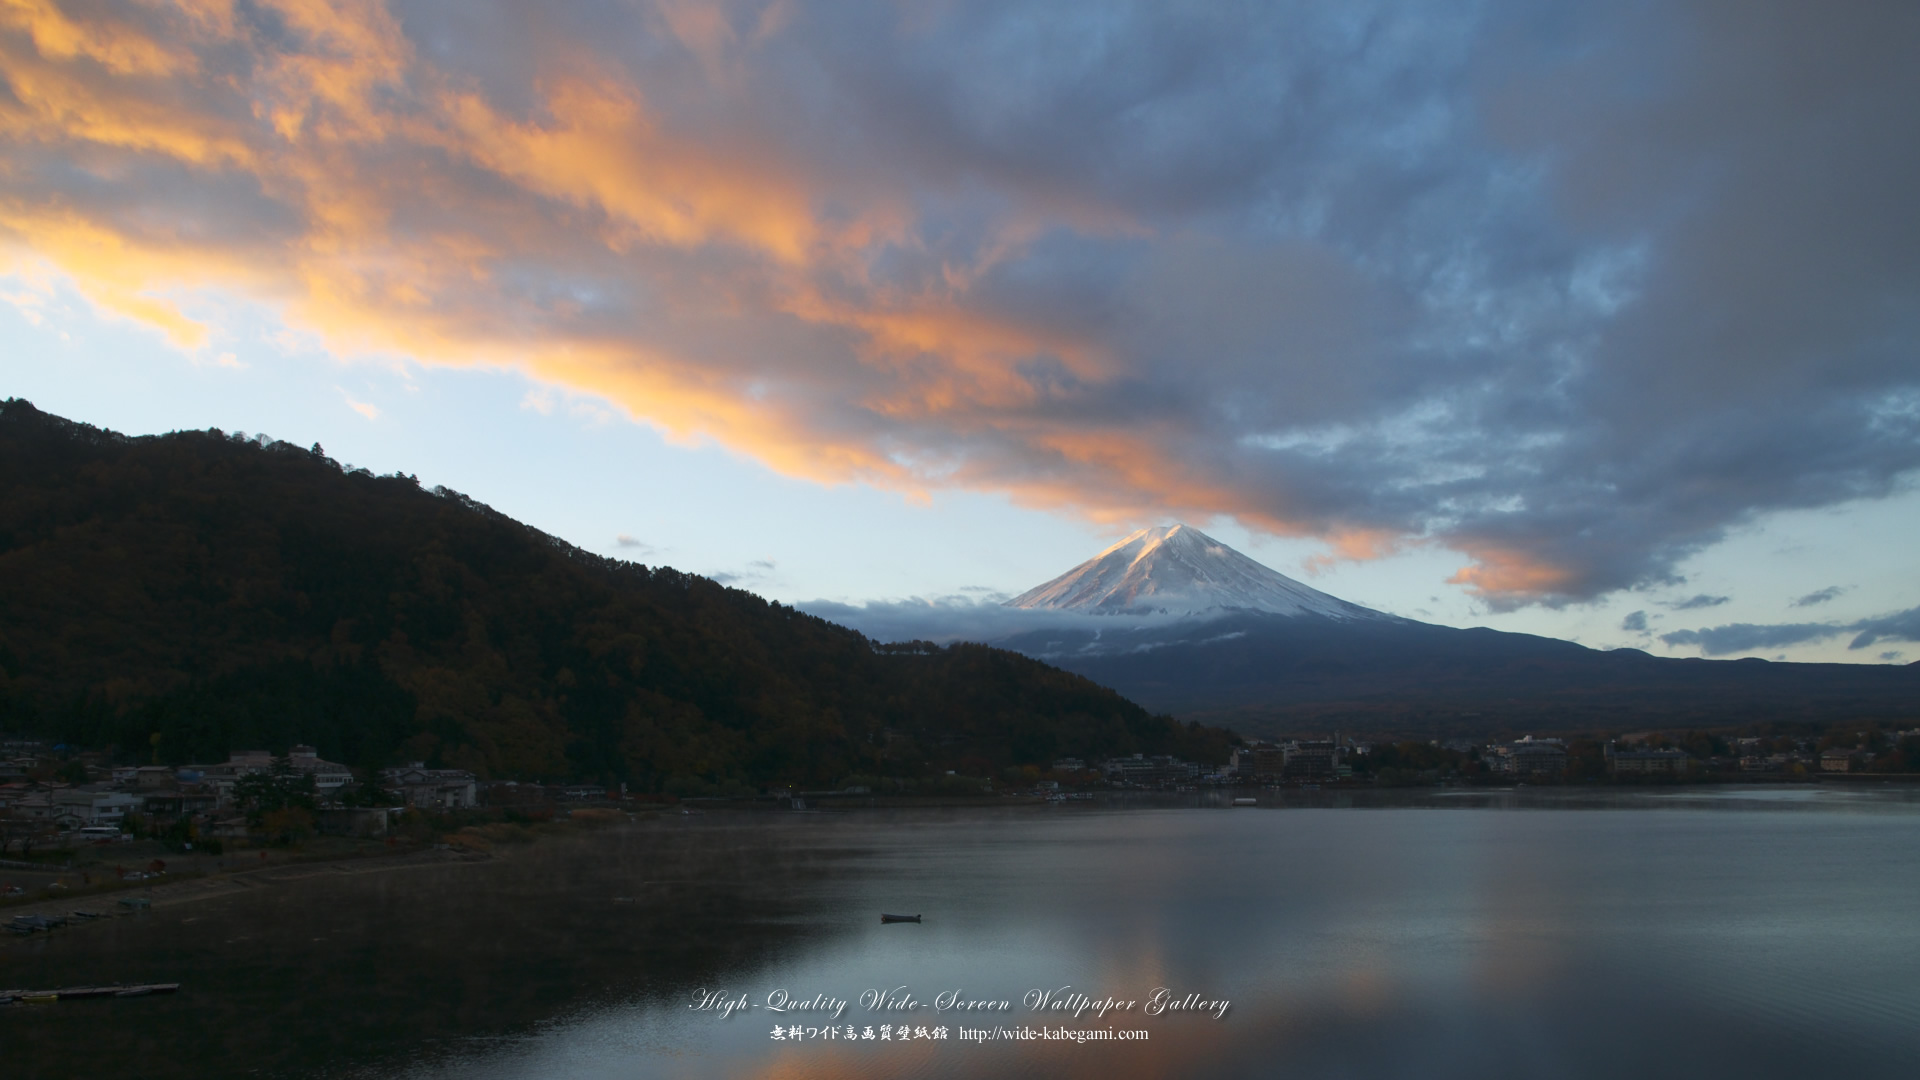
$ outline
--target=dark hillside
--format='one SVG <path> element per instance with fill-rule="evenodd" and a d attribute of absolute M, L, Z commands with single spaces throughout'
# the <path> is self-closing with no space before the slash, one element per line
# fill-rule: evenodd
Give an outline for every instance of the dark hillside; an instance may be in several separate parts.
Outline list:
<path fill-rule="evenodd" d="M 1108 631 L 1096 642 L 1089 631 L 1058 630 L 1004 638 L 997 644 L 1061 664 L 1151 707 L 1256 736 L 1335 730 L 1417 738 L 1476 737 L 1507 731 L 1618 731 L 1854 722 L 1904 728 L 1920 720 L 1920 669 L 1880 664 L 1821 664 L 1655 657 L 1638 650 L 1600 651 L 1562 640 L 1476 628 L 1464 630 L 1405 621 L 1373 623 L 1246 614 L 1201 622 L 1152 625 Z"/>
<path fill-rule="evenodd" d="M 1011 653 L 979 646 L 878 649 L 856 632 L 694 575 L 598 558 L 447 490 L 423 490 L 413 478 L 344 470 L 320 450 L 208 431 L 131 438 L 63 420 L 15 399 L 0 406 L 0 728 L 114 747 L 124 760 L 222 760 L 229 749 L 314 740 L 324 755 L 362 766 L 418 757 L 501 777 L 592 778 L 657 789 L 675 782 L 826 783 L 850 774 L 909 775 L 1137 751 L 1219 756 L 1224 735 L 1175 725 L 1082 678 Z"/>

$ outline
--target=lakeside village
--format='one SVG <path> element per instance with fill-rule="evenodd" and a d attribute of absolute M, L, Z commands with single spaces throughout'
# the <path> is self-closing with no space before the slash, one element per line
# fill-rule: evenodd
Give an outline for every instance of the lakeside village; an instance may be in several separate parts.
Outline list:
<path fill-rule="evenodd" d="M 234 751 L 226 762 L 203 765 L 110 765 L 104 754 L 20 739 L 0 743 L 0 860 L 93 842 L 156 838 L 174 850 L 219 854 L 229 846 L 288 846 L 317 835 L 394 841 L 406 821 L 491 810 L 500 821 L 539 822 L 584 808 L 633 809 L 679 802 L 670 796 L 636 795 L 595 784 L 554 785 L 481 779 L 471 772 L 412 763 L 359 779 L 350 767 L 323 759 L 312 745 L 295 745 L 284 757 L 262 750 Z M 1206 786 L 1410 786 L 1441 783 L 1584 783 L 1668 781 L 1761 781 L 1920 773 L 1920 729 L 1887 732 L 1871 729 L 1818 736 L 1637 735 L 1608 741 L 1530 737 L 1485 745 L 1462 740 L 1374 744 L 1347 738 L 1245 743 L 1234 748 L 1227 764 L 1213 767 L 1164 756 L 1135 755 L 1090 763 L 1067 757 L 1047 767 L 1009 768 L 998 780 L 947 775 L 935 790 L 949 796 L 1009 795 L 1057 799 L 1091 796 L 1095 790 L 1178 790 Z M 807 799 L 836 804 L 897 794 L 897 782 L 852 776 L 832 790 L 768 789 L 757 797 L 805 809 Z"/>
<path fill-rule="evenodd" d="M 1377 744 L 1351 739 L 1256 741 L 1235 747 L 1226 766 L 1214 769 L 1165 757 L 1132 756 L 1088 766 L 1072 759 L 1055 763 L 1053 777 L 1033 785 L 1040 792 L 1058 791 L 1083 776 L 1099 786 L 1161 790 L 1211 786 L 1399 787 L 1457 783 L 1499 786 L 1518 783 L 1783 782 L 1841 778 L 1911 778 L 1920 773 L 1920 728 L 1890 732 L 1872 729 L 1816 736 L 1727 736 L 1693 732 L 1680 737 L 1651 733 L 1606 740 L 1533 737 L 1484 744 L 1462 739 Z"/>
<path fill-rule="evenodd" d="M 0 741 L 0 905 L 12 906 L 153 887 L 207 876 L 269 872 L 283 864 L 388 855 L 418 858 L 485 857 L 496 845 L 530 841 L 545 830 L 626 821 L 641 811 L 699 813 L 724 807 L 795 810 L 914 805 L 999 798 L 1061 803 L 1141 792 L 1244 788 L 1340 789 L 1445 785 L 1733 783 L 1920 779 L 1920 728 L 1888 732 L 1871 728 L 1814 735 L 1643 734 L 1607 740 L 1530 737 L 1494 743 L 1446 740 L 1371 743 L 1349 738 L 1240 743 L 1220 766 L 1138 754 L 1101 761 L 1062 758 L 1049 765 L 1008 768 L 998 779 L 953 774 L 913 782 L 856 775 L 825 791 L 775 787 L 756 792 L 734 783 L 726 793 L 644 794 L 589 783 L 561 784 L 484 779 L 469 771 L 412 763 L 361 775 L 302 744 L 279 756 L 261 749 L 232 752 L 224 763 L 184 766 L 111 764 L 106 753 L 23 739 Z M 30 934 L 68 920 L 16 915 L 8 929 Z M 138 911 L 146 899 L 118 900 Z"/>

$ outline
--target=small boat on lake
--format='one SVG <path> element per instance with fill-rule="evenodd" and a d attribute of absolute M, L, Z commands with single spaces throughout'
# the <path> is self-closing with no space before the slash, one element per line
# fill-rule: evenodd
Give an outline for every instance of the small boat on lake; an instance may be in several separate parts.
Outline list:
<path fill-rule="evenodd" d="M 13 917 L 8 928 L 17 933 L 45 932 L 66 925 L 68 918 L 61 916 L 18 915 Z"/>
<path fill-rule="evenodd" d="M 919 923 L 923 920 L 920 914 L 904 915 L 881 913 L 880 920 L 883 924 L 890 923 L 903 923 L 908 922 Z"/>

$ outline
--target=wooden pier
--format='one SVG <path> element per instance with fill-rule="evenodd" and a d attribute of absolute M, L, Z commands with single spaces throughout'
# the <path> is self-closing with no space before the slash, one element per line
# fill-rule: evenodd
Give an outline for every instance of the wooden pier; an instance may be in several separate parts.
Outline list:
<path fill-rule="evenodd" d="M 45 1004 L 60 1001 L 101 998 L 117 998 L 138 997 L 177 992 L 180 983 L 146 983 L 142 984 L 119 984 L 73 987 L 51 990 L 0 990 L 0 1006 L 23 1004 Z"/>

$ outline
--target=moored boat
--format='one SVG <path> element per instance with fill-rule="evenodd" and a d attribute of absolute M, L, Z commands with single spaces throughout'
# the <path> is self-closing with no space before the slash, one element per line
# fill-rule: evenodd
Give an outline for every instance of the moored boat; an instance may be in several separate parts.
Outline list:
<path fill-rule="evenodd" d="M 882 923 L 902 923 L 906 922 L 919 923 L 923 920 L 920 914 L 908 915 L 902 915 L 882 913 L 880 919 Z"/>
<path fill-rule="evenodd" d="M 68 920 L 62 916 L 19 915 L 13 917 L 8 927 L 16 932 L 30 933 L 49 930 L 65 925 Z"/>

